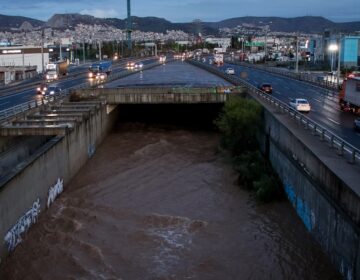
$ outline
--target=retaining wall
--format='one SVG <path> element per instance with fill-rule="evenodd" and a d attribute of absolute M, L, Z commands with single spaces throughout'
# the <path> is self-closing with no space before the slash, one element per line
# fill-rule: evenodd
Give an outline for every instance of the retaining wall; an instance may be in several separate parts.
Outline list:
<path fill-rule="evenodd" d="M 286 195 L 309 232 L 310 232 L 346 279 L 360 279 L 359 240 L 360 203 L 359 196 L 360 182 L 360 167 L 349 163 L 343 158 L 332 151 L 330 147 L 293 120 L 289 119 L 288 115 L 283 114 L 271 107 L 265 105 L 264 116 L 264 130 L 260 137 L 262 150 L 268 157 L 283 183 Z"/>
<path fill-rule="evenodd" d="M 38 215 L 62 192 L 63 188 L 80 169 L 84 164 L 94 153 L 96 148 L 101 142 L 112 127 L 117 117 L 117 108 L 108 114 L 106 105 L 101 105 L 98 109 L 94 110 L 82 123 L 77 126 L 65 136 L 55 136 L 24 161 L 15 172 L 10 180 L 4 185 L 0 186 L 0 237 L 2 241 L 0 247 L 0 256 L 3 257 L 16 247 L 24 233 L 32 224 L 36 222 Z"/>

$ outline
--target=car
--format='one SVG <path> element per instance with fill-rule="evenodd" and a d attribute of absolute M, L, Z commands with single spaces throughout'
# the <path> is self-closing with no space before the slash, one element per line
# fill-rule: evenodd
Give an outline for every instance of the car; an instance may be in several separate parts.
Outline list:
<path fill-rule="evenodd" d="M 36 87 L 36 93 L 38 94 L 42 94 L 44 95 L 48 87 L 47 84 L 43 83 L 39 85 Z"/>
<path fill-rule="evenodd" d="M 144 65 L 143 64 L 142 62 L 138 62 L 140 63 L 136 63 L 134 67 L 136 68 L 134 69 L 142 69 Z"/>
<path fill-rule="evenodd" d="M 49 96 L 60 95 L 62 90 L 59 86 L 49 86 L 46 90 L 44 94 L 45 96 Z"/>
<path fill-rule="evenodd" d="M 296 110 L 300 112 L 309 112 L 311 109 L 311 107 L 307 99 L 301 98 L 294 98 L 296 99 L 291 99 L 289 103 L 289 106 Z"/>
<path fill-rule="evenodd" d="M 354 121 L 354 130 L 360 132 L 360 118 L 356 118 Z"/>
<path fill-rule="evenodd" d="M 231 75 L 235 75 L 235 71 L 234 68 L 229 67 L 229 69 L 228 67 L 225 71 L 226 74 Z"/>
<path fill-rule="evenodd" d="M 271 94 L 272 92 L 272 87 L 270 83 L 263 83 L 259 85 L 259 89 L 264 92 L 267 93 Z"/>
<path fill-rule="evenodd" d="M 131 61 L 127 62 L 126 68 L 129 70 L 136 68 L 135 67 L 135 62 L 129 62 Z"/>

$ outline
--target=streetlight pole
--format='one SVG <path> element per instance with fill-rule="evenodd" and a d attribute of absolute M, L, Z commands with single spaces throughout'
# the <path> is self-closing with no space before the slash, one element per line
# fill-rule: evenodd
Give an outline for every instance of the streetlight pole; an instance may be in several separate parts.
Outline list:
<path fill-rule="evenodd" d="M 83 62 L 85 65 L 85 40 L 83 40 Z"/>
<path fill-rule="evenodd" d="M 338 58 L 337 73 L 337 83 L 339 86 L 340 78 L 340 57 L 341 43 L 341 39 L 339 35 L 338 50 Z"/>
<path fill-rule="evenodd" d="M 337 44 L 331 44 L 328 49 L 331 53 L 331 68 L 332 78 L 333 76 L 333 71 L 334 57 L 334 53 L 339 50 L 339 47 Z M 340 70 L 340 66 L 338 62 L 338 71 L 337 76 L 339 76 Z M 338 60 L 340 63 L 340 51 L 339 51 L 339 55 L 337 56 L 339 56 Z"/>
<path fill-rule="evenodd" d="M 101 41 L 99 41 L 99 61 L 100 61 L 102 56 L 101 49 Z"/>
<path fill-rule="evenodd" d="M 44 73 L 44 30 L 42 30 L 42 34 L 41 39 L 42 37 L 41 42 L 41 46 L 42 62 L 42 73 Z"/>
<path fill-rule="evenodd" d="M 298 73 L 298 66 L 299 62 L 298 51 L 299 46 L 298 39 L 298 35 L 297 33 L 296 40 L 296 63 L 295 72 Z"/>

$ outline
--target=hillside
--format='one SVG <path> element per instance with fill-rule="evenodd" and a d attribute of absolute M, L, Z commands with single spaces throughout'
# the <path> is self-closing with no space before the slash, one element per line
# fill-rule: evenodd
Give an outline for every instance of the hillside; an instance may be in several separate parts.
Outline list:
<path fill-rule="evenodd" d="M 42 21 L 30 18 L 18 16 L 13 16 L 1 15 L 0 13 L 0 31 L 11 30 L 9 29 L 16 28 L 20 28 L 24 22 L 30 23 L 32 27 L 38 27 L 43 26 L 44 22 Z"/>
<path fill-rule="evenodd" d="M 227 27 L 232 28 L 246 24 L 254 26 L 260 26 L 269 25 L 271 31 L 288 32 L 320 33 L 327 29 L 345 32 L 349 32 L 360 31 L 360 21 L 356 22 L 336 23 L 322 17 L 308 16 L 291 18 L 271 17 L 244 17 L 232 18 L 217 22 L 201 22 L 201 29 L 202 33 L 208 35 L 216 35 L 219 28 Z M 78 24 L 111 26 L 122 29 L 126 29 L 126 19 L 110 18 L 98 18 L 89 15 L 73 14 L 55 14 L 46 22 L 34 19 L 24 17 L 0 15 L 0 30 L 12 30 L 22 26 L 28 28 L 49 27 L 57 29 L 73 28 Z M 132 16 L 134 30 L 158 32 L 166 32 L 166 30 L 182 30 L 188 33 L 194 33 L 195 29 L 199 29 L 199 26 L 195 26 L 192 22 L 188 23 L 173 23 L 163 18 L 151 17 L 140 17 Z"/>

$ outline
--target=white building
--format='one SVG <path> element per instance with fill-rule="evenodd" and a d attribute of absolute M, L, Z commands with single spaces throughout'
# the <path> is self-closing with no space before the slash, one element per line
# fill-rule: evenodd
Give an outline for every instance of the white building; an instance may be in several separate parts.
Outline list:
<path fill-rule="evenodd" d="M 11 46 L 9 47 L 0 47 L 0 66 L 4 67 L 11 66 L 23 66 L 21 67 L 30 66 L 36 66 L 37 72 L 43 72 L 43 68 L 49 61 L 49 50 L 46 48 L 42 48 L 38 46 Z"/>
<path fill-rule="evenodd" d="M 209 37 L 211 38 L 207 38 L 204 40 L 208 43 L 212 44 L 216 44 L 223 48 L 227 49 L 227 48 L 231 46 L 231 38 L 213 38 Z"/>

